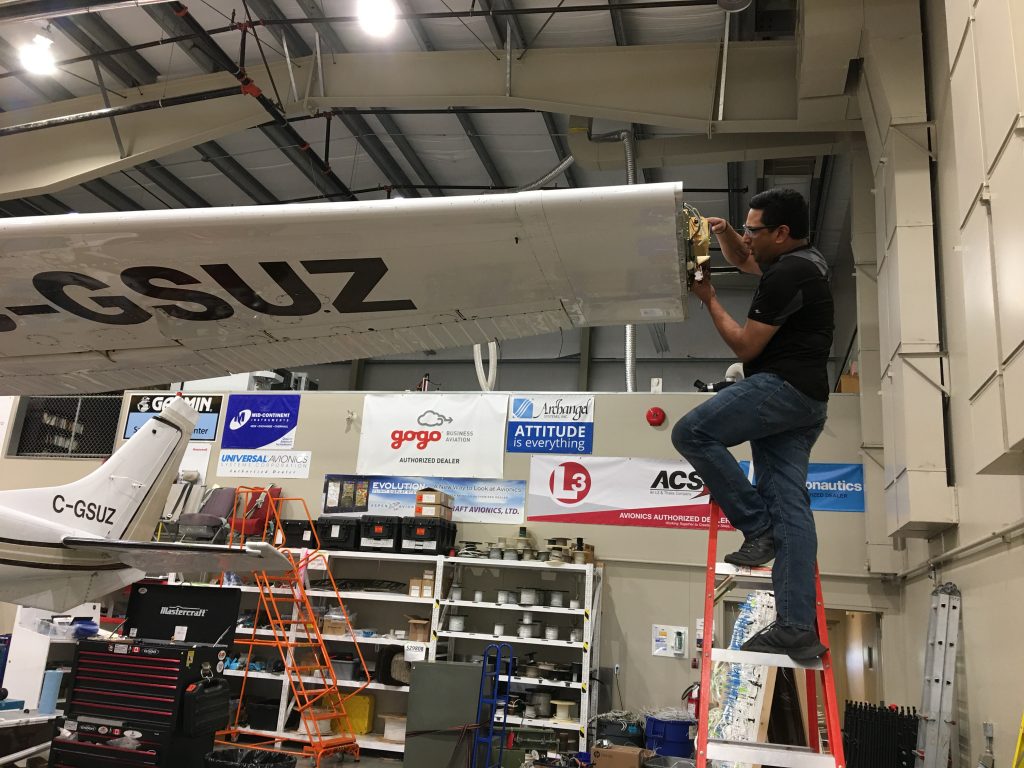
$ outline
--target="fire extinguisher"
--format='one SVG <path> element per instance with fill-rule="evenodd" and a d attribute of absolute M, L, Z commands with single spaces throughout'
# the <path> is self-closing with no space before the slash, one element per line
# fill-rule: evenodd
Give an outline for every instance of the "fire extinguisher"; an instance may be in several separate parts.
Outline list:
<path fill-rule="evenodd" d="M 700 693 L 700 684 L 695 682 L 683 691 L 681 697 L 684 707 L 691 719 L 696 720 L 699 711 Z"/>

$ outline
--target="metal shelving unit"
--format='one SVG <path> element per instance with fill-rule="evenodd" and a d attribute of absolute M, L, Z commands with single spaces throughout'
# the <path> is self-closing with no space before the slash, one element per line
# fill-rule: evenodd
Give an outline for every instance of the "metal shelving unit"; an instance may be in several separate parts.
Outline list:
<path fill-rule="evenodd" d="M 442 574 L 441 557 L 433 555 L 322 550 L 332 565 L 334 561 L 372 561 L 413 565 L 418 563 L 431 565 L 435 575 L 435 585 L 441 585 Z M 348 635 L 324 634 L 322 638 L 329 643 L 370 646 L 387 645 L 427 645 L 426 658 L 433 661 L 438 655 L 438 639 L 432 623 L 428 641 L 421 642 L 384 636 L 362 637 Z M 341 591 L 340 595 L 347 605 L 350 601 L 390 604 L 408 604 L 412 606 L 431 606 L 431 617 L 437 614 L 433 609 L 435 598 L 420 598 L 398 593 L 362 591 Z M 258 731 L 262 734 L 295 735 L 283 728 L 288 716 L 289 688 L 286 676 L 282 674 L 249 671 L 248 679 L 278 682 L 280 686 L 280 700 L 277 727 L 273 732 Z M 361 748 L 404 754 L 405 744 L 383 739 L 378 732 L 356 736 Z M 408 693 L 409 686 L 393 686 L 371 681 L 364 687 L 368 691 L 382 691 L 396 693 Z M 336 598 L 333 590 L 306 588 L 306 594 L 311 598 Z M 339 687 L 360 688 L 363 682 L 338 680 Z M 231 677 L 242 677 L 246 673 L 241 670 L 225 670 L 224 675 Z M 252 637 L 252 630 L 243 628 L 236 632 L 236 637 Z M 256 637 L 274 636 L 270 629 L 255 630 Z M 242 585 L 241 590 L 246 593 L 259 593 L 259 587 Z M 321 682 L 319 677 L 303 676 L 304 682 L 314 684 Z M 290 632 L 290 639 L 295 640 L 296 626 Z M 274 590 L 281 594 L 288 593 L 286 588 Z"/>
<path fill-rule="evenodd" d="M 579 750 L 587 750 L 590 713 L 597 711 L 597 687 L 589 685 L 596 672 L 599 656 L 599 626 L 603 571 L 601 565 L 556 563 L 535 561 L 509 561 L 477 558 L 440 557 L 436 584 L 443 585 L 446 572 L 453 571 L 458 575 L 467 568 L 476 586 L 486 582 L 489 573 L 496 579 L 504 568 L 546 574 L 561 574 L 566 578 L 582 579 L 581 589 L 582 607 L 576 608 L 453 600 L 440 593 L 435 600 L 432 618 L 432 640 L 447 638 L 453 641 L 474 642 L 478 645 L 504 641 L 516 647 L 569 649 L 580 653 L 584 674 L 578 683 L 521 676 L 512 678 L 512 684 L 580 692 L 579 717 L 573 719 L 508 717 L 507 724 L 577 731 L 579 738 Z M 486 632 L 454 631 L 444 628 L 451 608 L 478 610 L 529 612 L 549 616 L 567 616 L 583 620 L 582 640 L 578 642 L 500 635 Z"/>

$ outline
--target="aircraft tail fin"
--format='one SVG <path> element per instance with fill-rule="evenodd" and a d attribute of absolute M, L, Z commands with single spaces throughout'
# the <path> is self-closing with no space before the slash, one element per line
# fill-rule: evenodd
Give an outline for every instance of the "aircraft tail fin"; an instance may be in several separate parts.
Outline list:
<path fill-rule="evenodd" d="M 162 511 L 170 485 L 177 472 L 198 415 L 183 399 L 177 398 L 142 427 L 101 466 L 84 478 L 62 486 L 4 491 L 0 492 L 0 505 L 29 512 L 34 522 L 66 532 L 70 529 L 84 536 L 111 540 L 130 539 L 150 540 Z"/>

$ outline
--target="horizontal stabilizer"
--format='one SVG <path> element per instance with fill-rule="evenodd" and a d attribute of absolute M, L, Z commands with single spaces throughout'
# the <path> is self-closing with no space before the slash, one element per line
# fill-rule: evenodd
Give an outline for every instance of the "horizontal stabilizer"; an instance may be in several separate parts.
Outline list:
<path fill-rule="evenodd" d="M 69 537 L 63 539 L 63 544 L 72 549 L 102 552 L 132 567 L 147 573 L 192 573 L 222 571 L 241 572 L 259 571 L 275 574 L 285 573 L 293 568 L 288 558 L 267 542 L 246 543 L 243 549 L 219 545 L 123 541 Z"/>

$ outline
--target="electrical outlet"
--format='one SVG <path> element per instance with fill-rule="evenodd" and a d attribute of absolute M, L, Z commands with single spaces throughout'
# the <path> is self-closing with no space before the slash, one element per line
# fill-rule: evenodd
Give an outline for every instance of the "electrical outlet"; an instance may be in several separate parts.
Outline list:
<path fill-rule="evenodd" d="M 613 671 L 614 675 L 618 676 L 620 672 L 621 666 L 620 664 L 616 663 L 613 668 Z"/>

